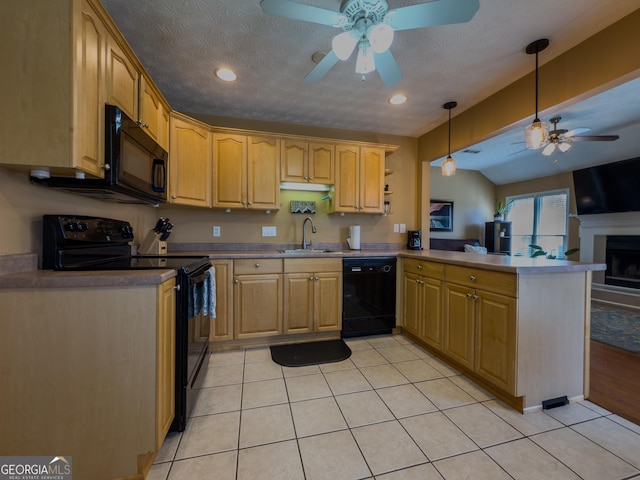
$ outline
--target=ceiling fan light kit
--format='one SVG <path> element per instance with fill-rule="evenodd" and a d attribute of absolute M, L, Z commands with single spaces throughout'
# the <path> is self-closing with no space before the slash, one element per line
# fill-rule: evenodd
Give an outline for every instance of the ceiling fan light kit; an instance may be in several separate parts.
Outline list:
<path fill-rule="evenodd" d="M 290 0 L 261 0 L 260 4 L 264 12 L 272 15 L 321 24 L 345 30 L 333 38 L 331 51 L 307 75 L 303 80 L 308 83 L 316 83 L 338 62 L 348 60 L 358 45 L 358 52 L 355 72 L 363 77 L 376 69 L 386 87 L 395 86 L 402 78 L 402 73 L 390 50 L 396 31 L 440 25 L 467 22 L 471 20 L 479 8 L 479 0 L 438 0 L 390 10 L 386 0 L 342 0 L 339 13 Z"/>
<path fill-rule="evenodd" d="M 549 39 L 539 39 L 529 44 L 526 48 L 526 53 L 530 55 L 535 53 L 535 117 L 531 125 L 528 125 L 524 130 L 526 146 L 529 149 L 539 149 L 547 144 L 549 133 L 549 125 L 545 122 L 540 121 L 538 117 L 538 54 L 549 46 Z"/>
<path fill-rule="evenodd" d="M 455 159 L 451 155 L 451 110 L 457 106 L 457 102 L 452 101 L 444 104 L 443 107 L 444 109 L 448 110 L 449 114 L 448 125 L 448 154 L 446 158 L 443 162 L 441 166 L 442 176 L 451 176 L 455 175 L 456 169 L 456 163 Z"/>

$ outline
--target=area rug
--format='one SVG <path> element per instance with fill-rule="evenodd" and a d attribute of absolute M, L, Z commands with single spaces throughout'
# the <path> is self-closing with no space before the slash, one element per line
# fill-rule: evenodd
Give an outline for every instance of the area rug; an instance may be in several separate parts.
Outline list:
<path fill-rule="evenodd" d="M 328 340 L 315 342 L 284 345 L 270 346 L 273 361 L 281 365 L 291 367 L 296 367 L 343 361 L 351 356 L 351 350 L 343 340 Z"/>
<path fill-rule="evenodd" d="M 591 339 L 615 347 L 640 355 L 640 312 L 633 311 L 599 304 L 594 302 L 591 307 Z"/>

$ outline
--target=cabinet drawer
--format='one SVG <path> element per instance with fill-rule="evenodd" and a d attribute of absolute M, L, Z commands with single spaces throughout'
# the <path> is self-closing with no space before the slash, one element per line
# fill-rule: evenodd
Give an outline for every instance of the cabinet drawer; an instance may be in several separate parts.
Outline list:
<path fill-rule="evenodd" d="M 259 274 L 282 273 L 283 270 L 282 259 L 238 259 L 234 261 L 234 275 L 253 274 Z"/>
<path fill-rule="evenodd" d="M 447 265 L 445 270 L 446 274 L 446 281 L 480 289 L 512 296 L 517 296 L 517 278 L 515 274 L 472 268 L 451 265 Z"/>
<path fill-rule="evenodd" d="M 342 258 L 308 258 L 304 259 L 296 258 L 284 258 L 284 269 L 285 273 L 304 273 L 311 272 L 315 273 L 326 272 L 342 272 Z"/>
<path fill-rule="evenodd" d="M 429 262 L 422 260 L 404 258 L 403 261 L 404 271 L 438 279 L 444 279 L 444 271 L 445 265 L 441 263 Z"/>

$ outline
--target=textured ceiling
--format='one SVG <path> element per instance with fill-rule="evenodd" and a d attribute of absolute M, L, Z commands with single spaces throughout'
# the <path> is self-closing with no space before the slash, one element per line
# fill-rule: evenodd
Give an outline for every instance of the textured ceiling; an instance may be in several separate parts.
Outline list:
<path fill-rule="evenodd" d="M 523 53 L 524 47 L 533 40 L 544 37 L 551 38 L 551 44 L 540 58 L 541 65 L 638 8 L 637 0 L 480 0 L 480 9 L 470 22 L 397 32 L 391 50 L 403 74 L 403 79 L 394 87 L 386 88 L 376 73 L 368 74 L 365 81 L 355 74 L 355 57 L 339 63 L 316 84 L 308 84 L 302 80 L 314 66 L 311 54 L 331 49 L 331 40 L 339 30 L 326 26 L 267 15 L 260 9 L 259 0 L 102 0 L 106 8 L 172 107 L 180 111 L 240 119 L 246 119 L 418 137 L 447 120 L 447 112 L 441 108 L 446 101 L 455 100 L 459 104 L 454 116 L 533 70 L 531 58 Z M 221 65 L 233 68 L 240 78 L 230 85 L 214 78 L 213 70 Z M 339 0 L 299 0 L 304 3 L 335 11 L 339 9 Z M 406 94 L 410 100 L 402 106 L 391 106 L 386 100 L 397 91 Z M 389 0 L 391 9 L 424 2 L 409 0 Z M 481 156 L 477 155 L 471 168 L 485 172 Z M 496 183 L 506 183 L 498 174 L 488 177 Z M 594 135 L 604 127 L 590 123 Z"/>

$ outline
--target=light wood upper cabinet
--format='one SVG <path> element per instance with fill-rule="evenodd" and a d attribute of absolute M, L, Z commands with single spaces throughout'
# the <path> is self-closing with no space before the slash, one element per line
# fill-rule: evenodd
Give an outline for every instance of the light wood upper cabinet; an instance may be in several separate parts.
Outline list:
<path fill-rule="evenodd" d="M 383 148 L 353 146 L 349 145 L 336 145 L 336 172 L 334 198 L 330 208 L 331 212 L 383 213 L 384 199 L 384 165 L 385 153 Z"/>
<path fill-rule="evenodd" d="M 287 139 L 282 141 L 281 166 L 281 181 L 303 183 L 326 184 L 330 185 L 334 183 L 334 158 L 335 146 L 330 143 L 325 143 L 311 142 L 300 139 Z"/>
<path fill-rule="evenodd" d="M 213 206 L 225 208 L 278 209 L 280 201 L 279 193 L 280 173 L 280 140 L 274 137 L 260 136 L 250 136 L 221 133 L 213 133 L 213 175 L 215 187 Z"/>
<path fill-rule="evenodd" d="M 206 207 L 211 206 L 211 132 L 205 125 L 181 115 L 171 113 L 170 120 L 170 145 L 169 160 L 170 176 L 169 180 L 170 202 L 176 204 Z"/>
<path fill-rule="evenodd" d="M 140 77 L 140 82 L 139 91 L 140 95 L 139 102 L 139 117 L 138 122 L 145 132 L 155 140 L 161 147 L 167 151 L 169 150 L 169 110 L 162 100 L 159 93 L 147 76 L 143 74 Z"/>
<path fill-rule="evenodd" d="M 118 106 L 127 115 L 135 121 L 139 119 L 138 109 L 139 103 L 139 95 L 140 73 L 115 39 L 110 36 L 107 45 L 107 103 Z"/>

